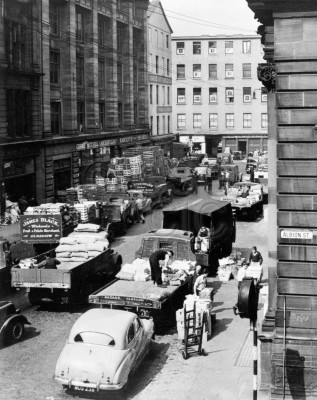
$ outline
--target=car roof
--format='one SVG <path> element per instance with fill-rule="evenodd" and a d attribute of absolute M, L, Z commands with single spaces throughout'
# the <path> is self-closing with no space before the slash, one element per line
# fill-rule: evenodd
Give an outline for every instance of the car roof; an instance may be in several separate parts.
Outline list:
<path fill-rule="evenodd" d="M 128 327 L 135 318 L 135 314 L 127 311 L 98 308 L 89 310 L 79 317 L 72 327 L 69 337 L 72 342 L 76 334 L 86 331 L 102 333 L 106 333 L 115 339 L 117 345 L 121 346 L 124 342 L 126 331 Z"/>

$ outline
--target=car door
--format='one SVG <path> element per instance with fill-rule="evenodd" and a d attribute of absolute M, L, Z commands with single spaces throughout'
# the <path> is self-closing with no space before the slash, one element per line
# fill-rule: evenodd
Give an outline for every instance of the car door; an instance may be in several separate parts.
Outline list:
<path fill-rule="evenodd" d="M 136 317 L 134 321 L 134 325 L 137 339 L 138 343 L 137 344 L 136 343 L 139 360 L 140 361 L 141 361 L 147 349 L 147 340 L 144 328 L 138 317 Z"/>

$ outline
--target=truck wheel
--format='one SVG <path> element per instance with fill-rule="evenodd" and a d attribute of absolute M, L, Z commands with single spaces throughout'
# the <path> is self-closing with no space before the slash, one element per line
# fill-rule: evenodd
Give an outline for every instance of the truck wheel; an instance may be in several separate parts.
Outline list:
<path fill-rule="evenodd" d="M 30 291 L 28 294 L 28 299 L 31 305 L 36 306 L 40 305 L 41 301 L 41 297 L 35 292 L 34 291 Z"/>
<path fill-rule="evenodd" d="M 185 351 L 182 351 L 182 355 L 184 360 L 186 360 L 188 357 Z"/>
<path fill-rule="evenodd" d="M 8 343 L 13 343 L 18 341 L 21 340 L 24 334 L 24 325 L 21 321 L 17 320 L 12 320 L 9 324 L 5 332 L 5 342 Z"/>

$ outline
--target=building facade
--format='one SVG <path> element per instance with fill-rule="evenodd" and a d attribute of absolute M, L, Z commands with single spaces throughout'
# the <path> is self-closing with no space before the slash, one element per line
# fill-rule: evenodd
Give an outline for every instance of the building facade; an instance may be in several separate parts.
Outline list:
<path fill-rule="evenodd" d="M 149 105 L 149 121 L 151 132 L 151 137 L 153 144 L 161 146 L 167 154 L 170 152 L 170 146 L 174 139 L 172 124 L 172 58 L 171 39 L 172 29 L 167 19 L 163 8 L 161 2 L 157 0 L 153 0 L 149 5 L 148 14 L 148 83 Z"/>
<path fill-rule="evenodd" d="M 263 55 L 259 36 L 240 36 L 236 35 L 228 36 L 216 35 L 218 36 L 172 37 L 173 71 L 173 107 L 174 115 L 173 124 L 174 132 L 178 132 L 180 141 L 192 144 L 194 150 L 214 157 L 217 153 L 217 145 L 222 141 L 222 148 L 229 147 L 233 150 L 241 151 L 245 155 L 256 149 L 267 150 L 267 115 L 266 90 L 257 79 L 257 66 Z"/>
<path fill-rule="evenodd" d="M 316 197 L 317 193 L 317 112 L 317 3 L 306 0 L 300 2 L 293 0 L 247 0 L 249 6 L 261 24 L 258 29 L 264 45 L 264 60 L 259 66 L 259 78 L 268 88 L 268 119 L 269 189 L 268 220 L 270 233 L 268 237 L 268 282 L 269 286 L 268 307 L 259 335 L 261 346 L 261 388 L 268 390 L 272 399 L 317 399 L 317 213 Z"/>
<path fill-rule="evenodd" d="M 124 1 L 118 0 L 46 0 L 40 1 L 22 0 L 1 0 L 0 31 L 0 72 L 4 82 L 0 89 L 0 148 L 2 169 L 0 174 L 2 193 L 7 193 L 14 202 L 22 194 L 28 196 L 35 195 L 39 202 L 57 201 L 66 188 L 82 183 L 92 183 L 96 175 L 103 174 L 111 157 L 120 155 L 124 147 L 151 143 L 148 119 L 147 63 L 147 0 Z"/>

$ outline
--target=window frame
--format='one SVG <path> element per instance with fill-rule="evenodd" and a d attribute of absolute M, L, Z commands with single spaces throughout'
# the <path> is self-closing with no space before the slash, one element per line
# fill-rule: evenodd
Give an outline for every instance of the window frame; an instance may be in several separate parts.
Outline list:
<path fill-rule="evenodd" d="M 49 57 L 50 55 L 50 62 L 49 60 L 50 66 L 50 85 L 60 85 L 60 51 L 50 50 Z"/>
<path fill-rule="evenodd" d="M 208 41 L 208 54 L 216 54 L 217 52 L 217 41 Z M 212 46 L 211 43 L 214 43 L 215 45 L 216 46 Z M 213 49 L 215 50 L 210 50 Z"/>
<path fill-rule="evenodd" d="M 252 99 L 252 94 L 251 96 L 252 88 L 250 87 L 243 87 L 243 103 L 251 103 Z"/>
<path fill-rule="evenodd" d="M 201 64 L 193 64 L 193 78 L 196 79 L 200 79 L 201 77 Z"/>
<path fill-rule="evenodd" d="M 226 79 L 230 79 L 234 78 L 234 64 L 232 63 L 226 63 L 225 66 L 225 77 Z"/>
<path fill-rule="evenodd" d="M 234 103 L 234 87 L 226 87 L 225 90 L 225 101 L 227 104 Z M 231 93 L 232 91 L 232 95 Z M 231 99 L 233 100 L 230 100 Z"/>
<path fill-rule="evenodd" d="M 84 42 L 84 13 L 80 10 L 76 9 L 76 38 L 77 42 L 82 43 Z"/>
<path fill-rule="evenodd" d="M 184 113 L 180 113 L 178 114 L 177 115 L 177 129 L 180 130 L 186 130 L 186 114 Z"/>
<path fill-rule="evenodd" d="M 186 104 L 186 88 L 177 88 L 177 104 Z M 183 92 L 183 94 L 179 94 L 182 90 Z M 181 101 L 180 102 L 180 96 L 181 98 L 183 97 L 183 99 L 181 99 Z"/>
<path fill-rule="evenodd" d="M 218 113 L 209 113 L 209 129 L 218 129 Z M 215 125 L 213 127 L 211 124 L 212 121 L 215 121 Z"/>
<path fill-rule="evenodd" d="M 251 54 L 251 40 L 243 40 L 242 43 L 242 53 L 245 54 Z M 249 46 L 246 45 L 249 44 Z"/>
<path fill-rule="evenodd" d="M 252 128 L 252 113 L 243 113 L 243 128 Z"/>
<path fill-rule="evenodd" d="M 193 113 L 193 129 L 197 129 L 202 127 L 202 114 L 200 113 Z"/>
<path fill-rule="evenodd" d="M 201 41 L 193 41 L 193 55 L 200 55 L 201 53 Z"/>
<path fill-rule="evenodd" d="M 225 116 L 226 128 L 230 129 L 234 129 L 234 113 L 226 113 Z"/>
<path fill-rule="evenodd" d="M 200 87 L 194 87 L 193 90 L 193 104 L 201 104 L 202 102 L 202 88 Z M 194 98 L 197 97 L 196 99 Z"/>
<path fill-rule="evenodd" d="M 185 70 L 185 64 L 177 64 L 177 79 L 186 79 Z M 179 71 L 182 69 L 183 69 L 183 71 Z"/>
<path fill-rule="evenodd" d="M 234 52 L 234 43 L 231 39 L 230 41 L 225 41 L 225 54 L 233 54 Z M 233 44 L 231 45 L 229 47 L 229 44 Z"/>
<path fill-rule="evenodd" d="M 268 127 L 268 113 L 261 113 L 261 128 L 263 129 L 267 129 Z"/>
<path fill-rule="evenodd" d="M 250 63 L 243 63 L 242 66 L 242 78 L 244 78 L 248 79 L 252 78 L 252 64 Z M 249 66 L 249 68 L 246 67 Z M 248 75 L 250 76 L 245 76 Z"/>
<path fill-rule="evenodd" d="M 218 103 L 218 92 L 217 87 L 209 87 L 209 103 Z M 214 95 L 215 96 L 215 100 L 211 99 Z"/>
<path fill-rule="evenodd" d="M 176 53 L 177 55 L 181 55 L 185 54 L 185 42 L 179 41 L 180 42 L 176 42 Z"/>
<path fill-rule="evenodd" d="M 217 64 L 208 64 L 208 78 L 211 79 L 217 79 Z M 212 66 L 215 66 L 215 68 L 212 68 Z M 214 74 L 215 74 L 215 76 L 211 76 Z"/>

